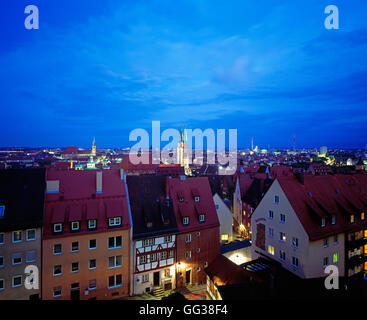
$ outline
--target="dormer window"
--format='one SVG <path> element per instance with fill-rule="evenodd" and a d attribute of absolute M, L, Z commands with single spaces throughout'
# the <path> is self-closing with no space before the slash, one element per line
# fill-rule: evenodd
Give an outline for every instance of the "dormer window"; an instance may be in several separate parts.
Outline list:
<path fill-rule="evenodd" d="M 79 231 L 80 227 L 80 225 L 79 221 L 75 221 L 71 222 L 71 230 L 74 231 Z"/>
<path fill-rule="evenodd" d="M 204 214 L 200 214 L 199 217 L 199 222 L 205 222 L 205 215 Z"/>
<path fill-rule="evenodd" d="M 195 202 L 200 202 L 200 198 L 201 197 L 197 196 L 194 198 Z"/>
<path fill-rule="evenodd" d="M 324 218 L 322 218 L 321 223 L 321 227 L 325 227 L 326 223 L 326 219 Z"/>
<path fill-rule="evenodd" d="M 90 219 L 92 220 L 88 220 L 88 229 L 96 229 L 97 225 L 97 220 L 95 219 Z"/>
<path fill-rule="evenodd" d="M 354 223 L 355 222 L 355 218 L 353 214 L 351 215 L 350 216 L 350 223 Z"/>
<path fill-rule="evenodd" d="M 113 218 L 109 218 L 109 227 L 111 227 L 120 226 L 121 224 L 121 217 L 115 217 Z"/>
<path fill-rule="evenodd" d="M 57 223 L 53 225 L 53 231 L 56 233 L 61 233 L 63 229 L 63 227 L 62 223 Z"/>
<path fill-rule="evenodd" d="M 189 223 L 189 217 L 184 217 L 182 221 L 183 225 L 188 225 Z"/>

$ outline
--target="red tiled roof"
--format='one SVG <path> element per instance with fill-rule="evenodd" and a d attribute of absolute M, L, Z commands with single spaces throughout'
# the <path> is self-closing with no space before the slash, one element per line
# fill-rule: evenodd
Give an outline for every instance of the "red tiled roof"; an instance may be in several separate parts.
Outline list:
<path fill-rule="evenodd" d="M 130 160 L 130 156 L 128 155 L 126 155 L 123 159 L 120 165 L 120 168 L 123 168 L 126 172 L 143 171 L 148 171 L 152 173 L 155 173 L 157 169 L 158 165 L 159 164 L 153 164 L 151 154 L 149 157 L 149 164 L 133 164 Z"/>
<path fill-rule="evenodd" d="M 81 221 L 80 230 L 77 234 L 92 232 L 87 230 L 87 220 L 93 219 L 97 219 L 97 228 L 94 232 L 103 232 L 108 230 L 108 218 L 113 217 L 122 217 L 122 226 L 115 229 L 126 229 L 131 227 L 125 188 L 125 181 L 121 180 L 119 169 L 106 170 L 102 171 L 102 193 L 96 193 L 96 180 L 97 170 L 74 171 L 74 170 L 63 171 L 51 169 L 47 171 L 47 180 L 59 180 L 59 193 L 54 193 L 46 194 L 46 198 L 43 230 L 45 238 L 52 237 L 52 223 L 64 223 L 63 232 L 61 236 L 67 236 L 71 234 L 70 229 L 69 222 L 74 221 Z"/>
<path fill-rule="evenodd" d="M 193 178 L 187 178 L 183 181 L 179 178 L 175 178 L 169 179 L 169 190 L 173 202 L 178 228 L 180 232 L 187 232 L 198 229 L 216 226 L 219 226 L 219 222 L 212 195 L 208 179 L 207 177 L 197 177 Z M 196 208 L 199 208 L 200 212 L 205 215 L 205 222 L 200 223 Z M 200 195 L 200 202 L 195 202 L 193 192 L 196 188 Z M 190 217 L 190 222 L 188 226 L 182 224 L 182 217 Z M 179 198 L 178 194 L 182 192 L 183 194 L 184 202 L 179 202 Z"/>
<path fill-rule="evenodd" d="M 361 212 L 367 212 L 367 174 L 349 175 L 337 175 L 322 175 L 318 176 L 310 175 L 304 175 L 304 184 L 300 183 L 296 176 L 282 176 L 277 179 L 286 195 L 291 205 L 311 240 L 316 240 L 337 233 L 358 230 L 363 226 L 367 226 L 366 221 L 361 221 L 360 216 Z M 355 214 L 355 223 L 350 223 L 350 215 Z M 326 226 L 321 228 L 321 219 L 326 218 Z M 331 224 L 331 219 L 334 214 L 336 221 L 335 225 Z"/>

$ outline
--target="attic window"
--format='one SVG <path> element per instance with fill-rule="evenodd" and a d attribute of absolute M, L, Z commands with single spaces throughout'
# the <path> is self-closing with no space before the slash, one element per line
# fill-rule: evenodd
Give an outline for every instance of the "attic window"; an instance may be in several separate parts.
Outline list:
<path fill-rule="evenodd" d="M 1 220 L 4 216 L 5 206 L 0 206 L 0 218 Z"/>
<path fill-rule="evenodd" d="M 199 196 L 195 196 L 194 200 L 196 201 L 194 202 L 200 202 L 200 197 Z"/>
<path fill-rule="evenodd" d="M 75 221 L 71 222 L 71 230 L 74 231 L 79 231 L 80 227 L 80 225 L 79 221 Z"/>
<path fill-rule="evenodd" d="M 53 225 L 53 229 L 55 233 L 59 233 L 62 232 L 62 223 L 57 223 Z"/>
<path fill-rule="evenodd" d="M 189 217 L 184 217 L 182 222 L 183 224 L 184 225 L 188 225 L 189 223 Z"/>
<path fill-rule="evenodd" d="M 121 217 L 116 217 L 112 218 L 109 218 L 109 226 L 112 227 L 121 225 Z"/>
<path fill-rule="evenodd" d="M 200 214 L 199 217 L 199 222 L 205 222 L 205 214 Z"/>

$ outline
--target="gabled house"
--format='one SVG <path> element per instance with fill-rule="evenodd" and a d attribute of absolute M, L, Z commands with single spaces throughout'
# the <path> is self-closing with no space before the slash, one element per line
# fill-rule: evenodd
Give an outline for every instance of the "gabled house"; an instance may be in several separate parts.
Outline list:
<path fill-rule="evenodd" d="M 168 183 L 168 177 L 162 176 L 127 176 L 127 183 L 132 217 L 133 225 L 132 260 L 132 290 L 133 294 L 140 294 L 148 292 L 156 293 L 162 290 L 170 290 L 176 288 L 176 272 L 175 268 L 176 258 L 177 236 L 178 230 L 174 211 L 173 202 L 169 194 Z"/>
<path fill-rule="evenodd" d="M 209 183 L 207 177 L 187 178 L 183 176 L 179 178 L 168 179 L 169 191 L 174 207 L 174 211 L 177 223 L 178 230 L 177 243 L 177 255 L 176 259 L 177 263 L 177 286 L 181 287 L 193 284 L 204 284 L 206 280 L 204 269 L 218 254 L 220 245 L 219 234 L 219 222 Z"/>

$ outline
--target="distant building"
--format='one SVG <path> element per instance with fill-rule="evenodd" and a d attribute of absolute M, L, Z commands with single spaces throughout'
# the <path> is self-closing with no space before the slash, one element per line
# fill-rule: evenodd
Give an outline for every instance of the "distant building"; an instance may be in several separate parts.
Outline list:
<path fill-rule="evenodd" d="M 44 205 L 45 175 L 45 169 L 24 169 L 16 170 L 11 169 L 7 170 L 0 170 L 0 300 L 29 300 L 41 298 L 41 253 L 42 229 Z M 34 271 L 34 276 L 33 281 L 26 277 L 26 266 L 34 266 L 38 269 Z M 36 285 L 33 289 L 26 289 L 25 282 Z"/>
<path fill-rule="evenodd" d="M 324 146 L 320 147 L 320 149 L 319 156 L 322 157 L 326 157 L 327 153 L 328 150 L 326 146 Z"/>

